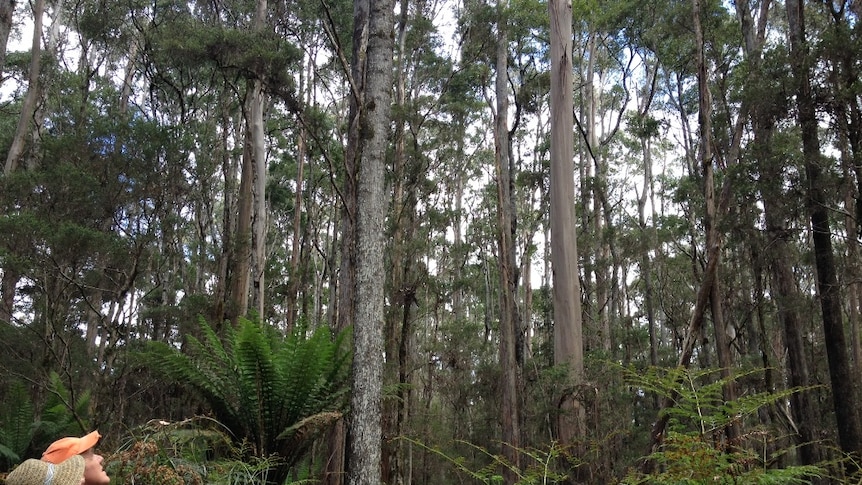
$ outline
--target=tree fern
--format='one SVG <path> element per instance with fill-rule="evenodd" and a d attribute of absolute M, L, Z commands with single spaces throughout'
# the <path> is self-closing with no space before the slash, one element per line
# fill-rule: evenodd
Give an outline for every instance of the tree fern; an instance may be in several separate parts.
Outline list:
<path fill-rule="evenodd" d="M 216 418 L 228 429 L 238 442 L 250 444 L 254 455 L 261 458 L 277 455 L 284 459 L 282 468 L 288 467 L 302 457 L 295 452 L 304 448 L 305 443 L 297 443 L 297 436 L 313 437 L 316 433 L 297 433 L 290 430 L 319 428 L 320 423 L 331 423 L 330 416 L 339 415 L 345 403 L 349 355 L 345 349 L 343 335 L 333 337 L 327 328 L 320 328 L 307 336 L 299 331 L 283 337 L 270 327 L 242 318 L 236 327 L 227 327 L 222 340 L 205 321 L 201 321 L 201 339 L 190 338 L 185 352 L 164 343 L 154 342 L 149 345 L 147 361 L 157 372 L 197 393 L 209 404 Z M 274 476 L 279 477 L 284 470 L 279 470 Z M 309 419 L 320 415 L 327 418 Z"/>

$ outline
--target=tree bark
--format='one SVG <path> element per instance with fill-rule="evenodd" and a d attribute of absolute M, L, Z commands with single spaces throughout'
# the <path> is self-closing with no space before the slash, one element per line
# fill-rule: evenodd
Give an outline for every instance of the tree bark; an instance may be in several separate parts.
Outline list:
<path fill-rule="evenodd" d="M 361 143 L 359 174 L 357 189 L 357 210 L 356 308 L 354 322 L 354 351 L 349 435 L 348 480 L 349 485 L 379 485 L 381 481 L 381 450 L 382 442 L 381 403 L 383 368 L 384 290 L 380 282 L 385 280 L 383 257 L 383 223 L 387 207 L 384 179 L 391 106 L 394 5 L 391 0 L 371 0 L 369 4 L 367 62 L 365 76 L 366 94 L 361 107 L 360 137 Z M 358 23 L 366 20 L 357 15 L 353 20 Z"/>
<path fill-rule="evenodd" d="M 251 265 L 253 194 L 254 161 L 251 151 L 251 134 L 246 124 L 244 128 L 244 146 L 242 154 L 242 163 L 239 192 L 237 200 L 237 204 L 239 209 L 233 246 L 231 248 L 231 284 L 230 299 L 227 311 L 227 317 L 235 326 L 238 322 L 238 318 L 248 314 L 250 273 Z"/>
<path fill-rule="evenodd" d="M 344 184 L 341 190 L 342 203 L 340 221 L 340 247 L 341 251 L 336 294 L 337 298 L 337 308 L 335 316 L 335 329 L 342 332 L 354 323 L 356 300 L 356 246 L 357 188 L 358 170 L 361 153 L 361 125 L 365 92 L 368 40 L 370 0 L 353 0 L 353 19 L 352 46 L 350 70 L 347 74 L 350 95 L 347 121 L 348 127 L 344 163 Z M 340 421 L 331 431 L 328 438 L 328 458 L 324 475 L 324 485 L 342 485 L 346 477 L 348 424 Z M 333 31 L 336 26 L 329 26 Z M 344 57 L 343 52 L 338 55 Z"/>
<path fill-rule="evenodd" d="M 572 391 L 567 391 L 560 399 L 560 416 L 558 422 L 558 438 L 563 445 L 570 446 L 585 436 L 585 412 L 577 391 L 584 382 L 584 363 L 580 285 L 578 277 L 578 257 L 574 210 L 573 119 L 572 62 L 572 6 L 570 0 L 550 0 L 549 4 L 551 64 L 550 130 L 550 198 L 551 260 L 553 280 L 554 364 L 568 367 Z"/>

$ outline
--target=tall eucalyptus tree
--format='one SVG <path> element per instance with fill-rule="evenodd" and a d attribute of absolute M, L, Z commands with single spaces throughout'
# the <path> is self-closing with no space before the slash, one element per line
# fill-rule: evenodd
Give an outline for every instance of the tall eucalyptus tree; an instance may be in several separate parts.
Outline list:
<path fill-rule="evenodd" d="M 550 218 L 554 305 L 554 364 L 563 366 L 569 371 L 572 389 L 578 390 L 584 381 L 584 353 L 582 331 L 581 294 L 578 273 L 577 235 L 574 223 L 574 199 L 573 130 L 572 41 L 571 2 L 567 0 L 550 0 L 549 4 L 551 61 L 551 91 L 550 104 L 551 142 L 550 146 L 551 164 L 550 184 L 551 210 Z M 584 408 L 577 393 L 573 391 L 560 398 L 561 408 L 558 423 L 558 438 L 564 445 L 570 445 L 585 436 L 586 428 Z"/>
<path fill-rule="evenodd" d="M 495 89 L 494 136 L 495 155 L 494 159 L 497 196 L 497 231 L 500 311 L 499 330 L 499 363 L 501 371 L 501 393 L 502 453 L 508 463 L 503 472 L 503 480 L 506 485 L 513 485 L 517 480 L 516 472 L 520 462 L 520 440 L 519 371 L 516 356 L 516 333 L 518 326 L 518 313 L 515 299 L 517 283 L 515 276 L 516 269 L 513 233 L 514 212 L 511 181 L 508 120 L 509 114 L 508 43 L 509 1 L 501 0 L 496 5 L 496 26 L 497 32 L 495 66 Z"/>
<path fill-rule="evenodd" d="M 365 81 L 365 90 L 352 93 L 358 97 L 359 122 L 350 127 L 359 143 L 357 154 L 358 159 L 356 213 L 356 256 L 355 307 L 352 313 L 354 345 L 347 482 L 351 485 L 376 485 L 381 482 L 382 414 L 381 398 L 383 375 L 381 356 L 384 350 L 384 289 L 380 282 L 384 280 L 383 241 L 384 219 L 389 198 L 385 194 L 384 176 L 390 123 L 392 88 L 394 6 L 390 0 L 357 0 L 354 9 L 354 30 L 364 32 L 368 47 L 353 62 L 361 63 L 361 55 L 367 55 L 363 67 L 358 73 Z M 363 41 L 361 36 L 354 41 Z"/>

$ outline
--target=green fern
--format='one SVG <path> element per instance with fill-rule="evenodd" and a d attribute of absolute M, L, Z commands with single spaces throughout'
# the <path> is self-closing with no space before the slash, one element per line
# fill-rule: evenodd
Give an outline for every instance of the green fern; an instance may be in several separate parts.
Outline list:
<path fill-rule="evenodd" d="M 345 333 L 334 337 L 327 328 L 321 327 L 307 336 L 299 331 L 284 337 L 270 327 L 242 318 L 236 327 L 226 327 L 222 340 L 204 320 L 200 321 L 201 339 L 189 338 L 186 354 L 167 344 L 154 342 L 149 345 L 147 362 L 163 375 L 199 394 L 212 408 L 215 418 L 227 428 L 239 443 L 248 443 L 253 455 L 260 458 L 276 455 L 283 460 L 283 468 L 289 468 L 300 459 L 309 442 L 296 439 L 306 436 L 313 437 L 315 433 L 288 433 L 309 417 L 339 415 L 346 403 L 349 354 L 345 349 Z"/>
<path fill-rule="evenodd" d="M 669 416 L 668 431 L 661 450 L 646 458 L 659 465 L 659 471 L 647 475 L 633 471 L 620 483 L 627 484 L 680 484 L 713 483 L 780 484 L 808 483 L 811 477 L 821 476 L 823 470 L 816 466 L 797 466 L 780 469 L 768 468 L 756 451 L 745 447 L 743 443 L 737 443 L 729 450 L 714 441 L 715 434 L 732 422 L 753 415 L 760 409 L 786 399 L 803 389 L 796 388 L 743 395 L 731 402 L 724 401 L 723 388 L 727 383 L 762 372 L 764 369 L 738 370 L 729 377 L 716 377 L 721 371 L 717 369 L 696 370 L 681 368 L 651 368 L 640 371 L 633 368 L 621 368 L 626 380 L 634 387 L 674 399 L 674 406 L 661 410 Z M 748 435 L 759 437 L 768 436 L 768 430 L 759 430 Z"/>
<path fill-rule="evenodd" d="M 3 414 L 3 419 L 0 423 L 0 457 L 9 464 L 18 463 L 32 441 L 34 430 L 33 423 L 34 411 L 32 402 L 27 393 L 26 387 L 19 381 L 13 381 L 10 387 L 9 391 L 4 400 L 7 412 Z"/>

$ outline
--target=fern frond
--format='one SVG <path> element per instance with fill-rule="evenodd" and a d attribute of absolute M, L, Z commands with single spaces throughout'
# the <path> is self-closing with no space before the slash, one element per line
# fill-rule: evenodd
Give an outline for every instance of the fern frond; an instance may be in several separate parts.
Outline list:
<path fill-rule="evenodd" d="M 19 381 L 14 381 L 10 387 L 9 392 L 5 398 L 8 407 L 2 423 L 2 444 L 6 446 L 11 453 L 18 457 L 22 456 L 31 442 L 34 432 L 33 424 L 34 416 L 34 407 L 24 384 Z"/>

